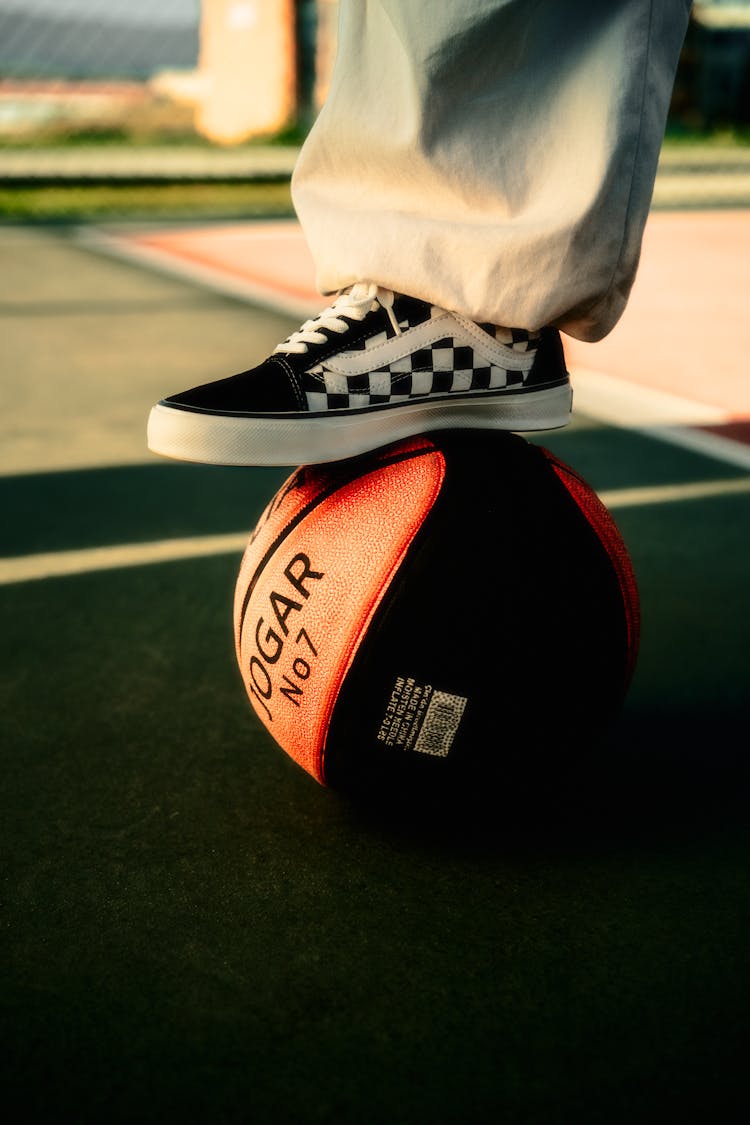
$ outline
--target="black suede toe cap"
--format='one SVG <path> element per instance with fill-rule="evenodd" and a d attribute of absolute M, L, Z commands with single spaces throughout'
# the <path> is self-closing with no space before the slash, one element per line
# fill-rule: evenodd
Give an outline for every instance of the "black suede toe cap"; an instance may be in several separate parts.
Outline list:
<path fill-rule="evenodd" d="M 254 368 L 230 377 L 198 386 L 189 390 L 171 395 L 163 400 L 164 405 L 200 412 L 232 415 L 299 412 L 305 410 L 304 399 L 293 376 L 284 364 L 272 357 Z"/>

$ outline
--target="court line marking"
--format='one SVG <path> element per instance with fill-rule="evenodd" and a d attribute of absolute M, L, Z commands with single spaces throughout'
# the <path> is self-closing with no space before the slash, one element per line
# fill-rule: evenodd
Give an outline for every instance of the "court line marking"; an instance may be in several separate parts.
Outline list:
<path fill-rule="evenodd" d="M 586 415 L 628 429 L 657 426 L 684 426 L 719 425 L 731 420 L 731 414 L 721 407 L 642 384 L 638 384 L 603 371 L 568 363 L 573 395 L 574 407 Z"/>
<path fill-rule="evenodd" d="M 249 531 L 87 548 L 4 558 L 0 559 L 0 586 L 129 567 L 244 552 L 250 536 Z M 602 502 L 611 510 L 745 494 L 750 493 L 750 476 L 736 478 L 606 490 L 599 493 Z"/>
<path fill-rule="evenodd" d="M 750 445 L 701 429 L 700 426 L 717 426 L 736 420 L 731 413 L 719 407 L 627 381 L 600 371 L 571 366 L 570 373 L 575 411 L 586 417 L 629 432 L 634 432 L 750 471 Z"/>
<path fill-rule="evenodd" d="M 696 429 L 665 426 L 653 426 L 638 429 L 644 436 L 656 439 L 711 458 L 750 471 L 750 446 L 737 441 L 725 438 L 720 435 Z"/>
<path fill-rule="evenodd" d="M 598 493 L 604 505 L 613 510 L 712 498 L 750 493 L 750 476 L 737 478 L 667 485 L 644 486 L 612 490 L 604 490 Z"/>
<path fill-rule="evenodd" d="M 76 232 L 76 240 L 86 248 L 139 265 L 149 267 L 159 272 L 265 308 L 271 311 L 304 319 L 316 316 L 330 303 L 330 298 L 312 296 L 308 298 L 290 289 L 287 293 L 266 281 L 233 275 L 220 265 L 214 266 L 179 256 L 170 251 L 140 244 L 132 240 L 97 229 L 79 228 Z M 289 220 L 281 220 L 273 230 L 266 224 L 258 224 L 257 237 L 297 237 L 290 225 L 289 230 L 282 229 L 282 223 L 291 224 Z"/>
<path fill-rule="evenodd" d="M 217 535 L 180 538 L 138 543 L 120 544 L 4 558 L 0 559 L 0 585 L 40 579 L 53 578 L 113 569 L 227 554 L 244 551 L 250 531 Z"/>

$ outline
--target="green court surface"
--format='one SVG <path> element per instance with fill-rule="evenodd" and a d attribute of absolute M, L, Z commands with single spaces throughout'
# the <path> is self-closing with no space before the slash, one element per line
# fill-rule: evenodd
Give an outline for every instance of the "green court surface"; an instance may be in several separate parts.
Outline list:
<path fill-rule="evenodd" d="M 201 558 L 97 569 L 86 554 L 77 575 L 1 583 L 2 653 L 0 744 L 3 748 L 2 1097 L 6 1121 L 99 1122 L 495 1123 L 557 1125 L 748 1120 L 747 1062 L 750 1010 L 750 788 L 748 770 L 749 473 L 730 463 L 580 417 L 569 429 L 537 437 L 606 495 L 633 557 L 640 588 L 643 627 L 640 663 L 623 711 L 593 764 L 570 770 L 556 787 L 484 794 L 484 798 L 364 802 L 321 788 L 277 748 L 250 710 L 235 663 L 230 610 L 241 548 Z M 212 354 L 225 371 L 265 350 L 289 321 L 130 265 L 100 259 L 56 233 L 1 232 L 22 280 L 2 297 L 6 353 L 2 553 L 5 559 L 249 531 L 287 470 L 232 470 L 161 462 L 142 451 L 144 418 L 153 399 L 209 374 Z M 498 713 L 497 750 L 511 737 Z"/>

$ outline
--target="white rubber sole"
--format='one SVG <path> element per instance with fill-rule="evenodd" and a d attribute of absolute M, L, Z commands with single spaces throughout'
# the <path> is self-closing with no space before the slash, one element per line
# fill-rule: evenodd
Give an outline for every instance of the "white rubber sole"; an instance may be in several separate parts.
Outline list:
<path fill-rule="evenodd" d="M 231 466 L 296 466 L 345 459 L 430 430 L 480 428 L 523 432 L 562 428 L 569 422 L 572 403 L 570 384 L 514 395 L 411 402 L 378 410 L 324 415 L 228 416 L 183 410 L 159 403 L 150 412 L 147 434 L 148 448 L 154 453 L 180 460 Z"/>

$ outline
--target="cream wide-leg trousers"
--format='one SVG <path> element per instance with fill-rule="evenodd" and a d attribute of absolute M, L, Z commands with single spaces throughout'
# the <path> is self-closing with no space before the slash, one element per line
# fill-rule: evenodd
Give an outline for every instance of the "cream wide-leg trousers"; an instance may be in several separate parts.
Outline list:
<path fill-rule="evenodd" d="M 550 324 L 579 339 L 593 341 L 606 336 L 623 312 L 636 272 L 680 49 L 684 38 L 690 6 L 688 0 L 340 0 L 338 50 L 329 95 L 301 151 L 292 181 L 294 204 L 315 263 L 318 289 L 326 295 L 364 279 L 477 319 L 531 330 Z"/>

